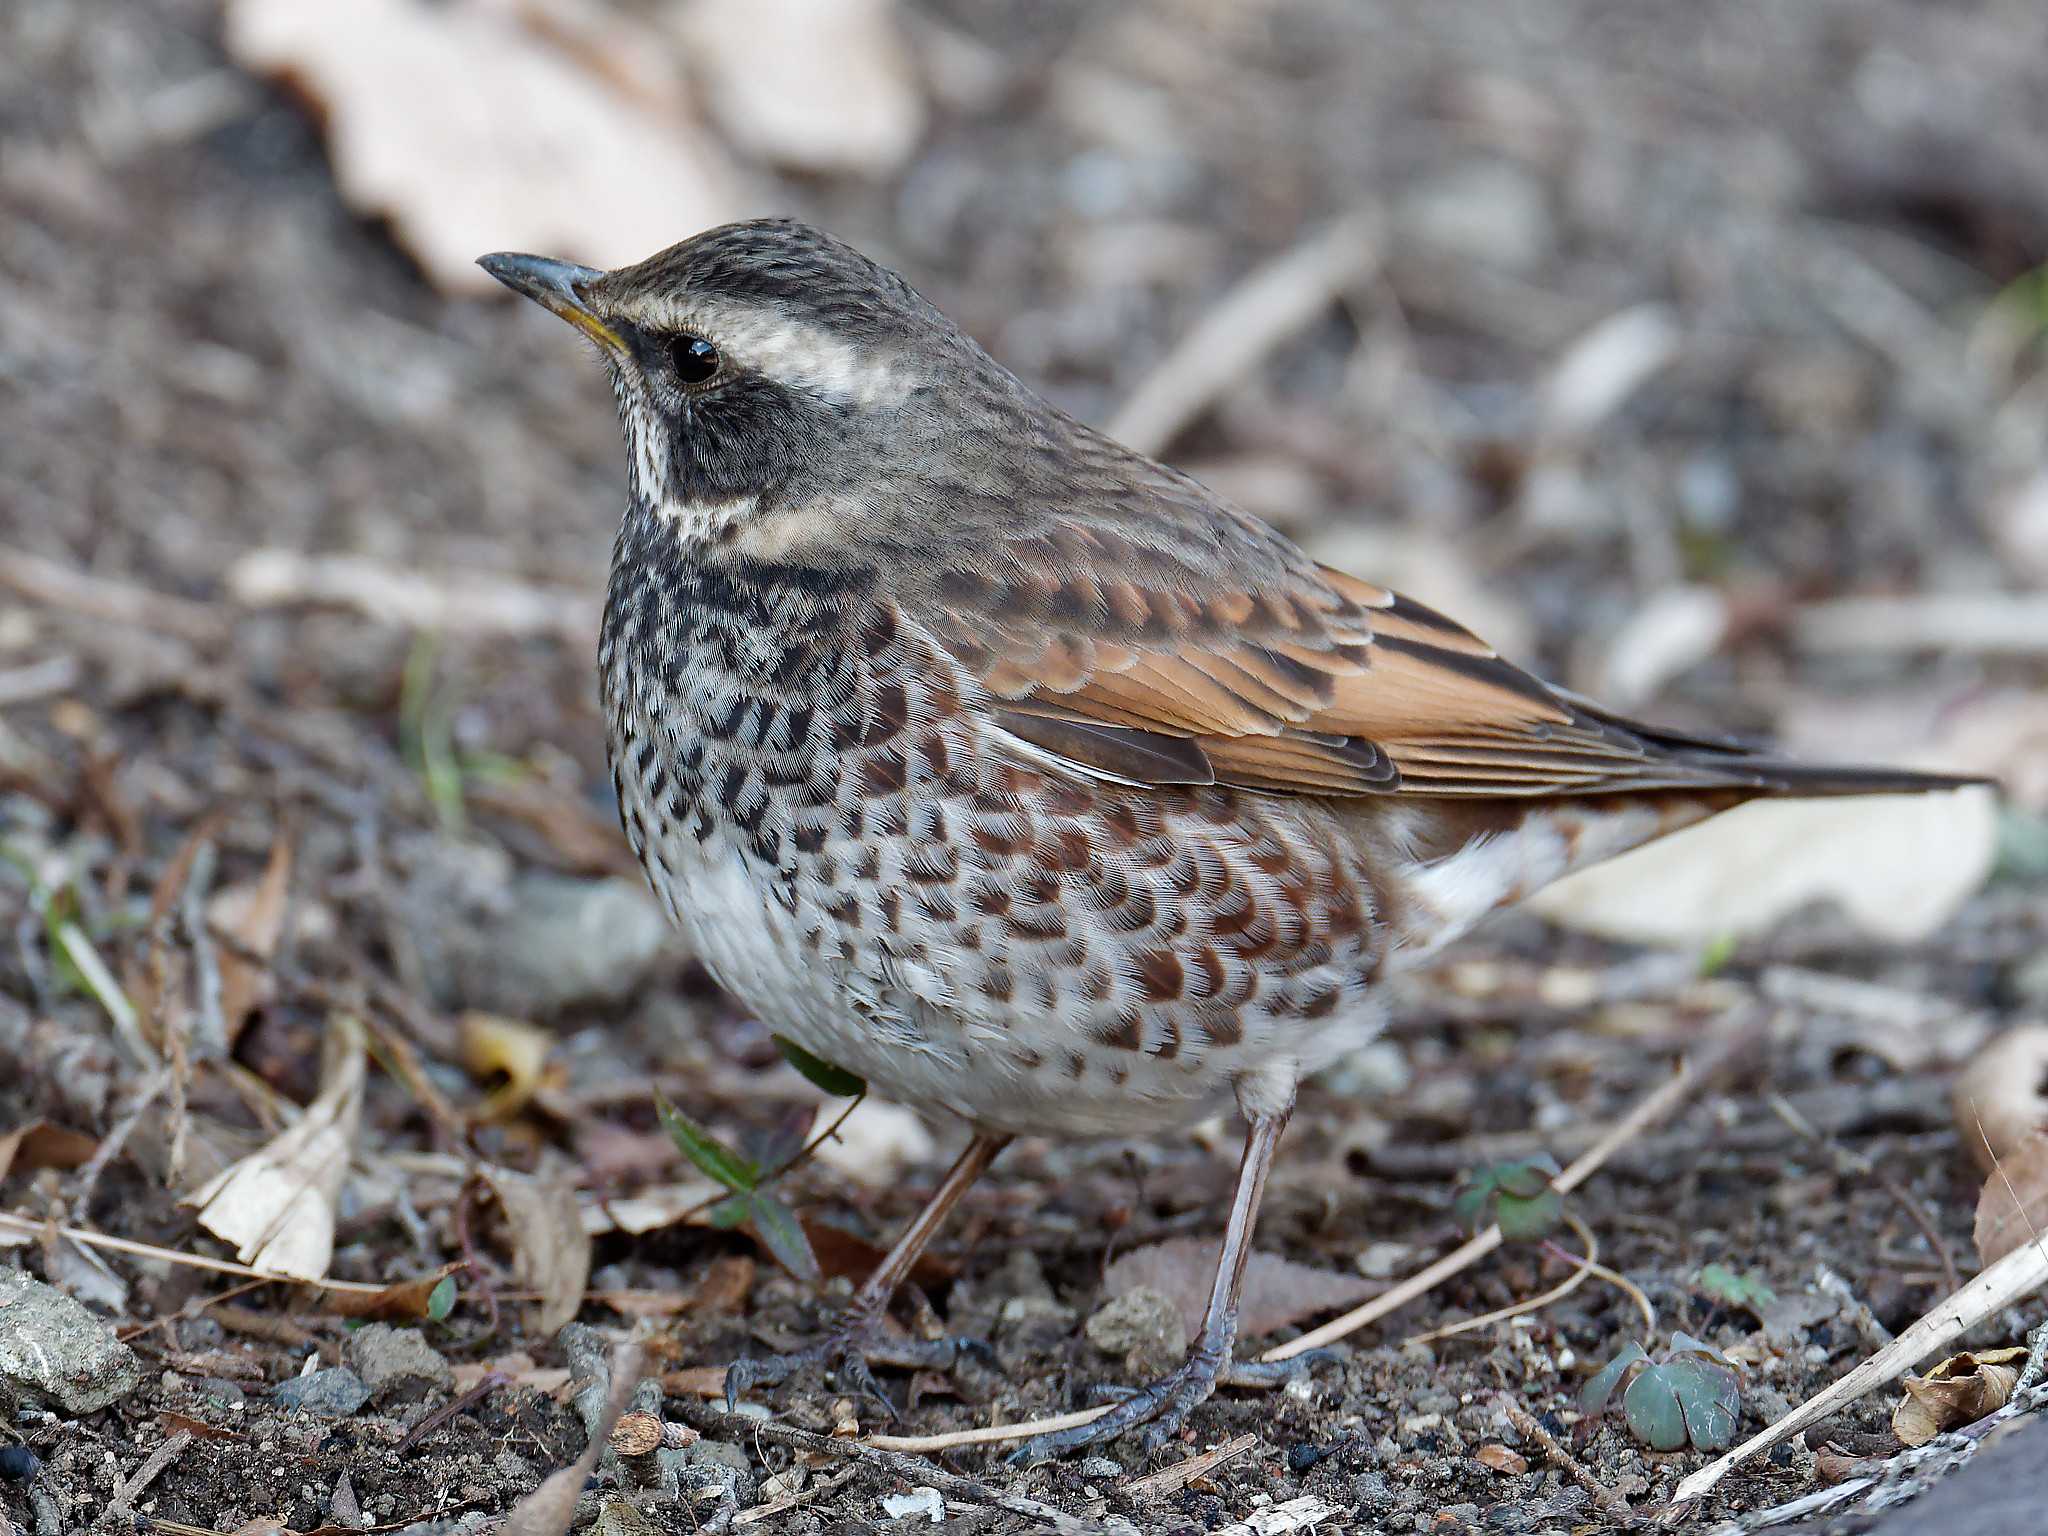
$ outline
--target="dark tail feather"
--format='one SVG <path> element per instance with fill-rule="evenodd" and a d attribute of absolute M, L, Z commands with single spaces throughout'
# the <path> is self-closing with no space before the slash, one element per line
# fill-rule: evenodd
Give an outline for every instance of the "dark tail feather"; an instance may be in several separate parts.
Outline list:
<path fill-rule="evenodd" d="M 1772 749 L 1730 739 L 1718 739 L 1644 724 L 1612 713 L 1574 695 L 1565 695 L 1573 705 L 1607 726 L 1628 733 L 1672 765 L 1697 771 L 1704 780 L 1717 779 L 1732 787 L 1748 787 L 1764 795 L 1811 797 L 1938 792 L 1978 785 L 1997 787 L 1997 779 L 1980 775 L 1958 775 L 1874 766 L 1800 762 L 1777 756 Z"/>

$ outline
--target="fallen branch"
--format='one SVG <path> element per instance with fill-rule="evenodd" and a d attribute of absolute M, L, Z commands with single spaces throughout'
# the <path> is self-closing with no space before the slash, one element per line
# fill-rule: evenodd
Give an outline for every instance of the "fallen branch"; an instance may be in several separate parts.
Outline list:
<path fill-rule="evenodd" d="M 2009 1253 L 1938 1304 L 1894 1340 L 1811 1399 L 1680 1483 L 1673 1499 L 1674 1508 L 1704 1496 L 1739 1463 L 1831 1415 L 1876 1388 L 1888 1384 L 1925 1357 L 1940 1350 L 1986 1318 L 2048 1284 L 2048 1242 L 2037 1240 Z"/>

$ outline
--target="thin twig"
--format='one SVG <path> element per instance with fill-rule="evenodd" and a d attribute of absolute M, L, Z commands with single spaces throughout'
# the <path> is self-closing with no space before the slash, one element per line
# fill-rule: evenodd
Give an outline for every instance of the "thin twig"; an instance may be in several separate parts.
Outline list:
<path fill-rule="evenodd" d="M 1090 1423 L 1112 1410 L 1114 1403 L 1064 1414 L 1007 1424 L 973 1428 L 925 1436 L 872 1435 L 864 1443 L 886 1450 L 911 1453 L 927 1453 L 978 1445 L 1008 1442 Z"/>
<path fill-rule="evenodd" d="M 1611 1518 L 1624 1525 L 1634 1525 L 1638 1518 L 1622 1497 L 1606 1487 L 1532 1414 L 1509 1394 L 1501 1393 L 1496 1396 L 1495 1402 L 1520 1435 L 1536 1444 L 1556 1467 L 1588 1492 L 1598 1507 Z"/>
<path fill-rule="evenodd" d="M 1597 1276 L 1616 1284 L 1634 1299 L 1645 1312 L 1650 1334 L 1655 1334 L 1655 1316 L 1641 1290 L 1614 1271 L 1598 1262 L 1599 1247 L 1596 1235 L 1575 1215 L 1567 1210 L 1561 1217 L 1580 1237 L 1587 1251 L 1580 1256 L 1549 1243 L 1544 1246 L 1555 1256 L 1574 1267 L 1571 1274 L 1560 1284 L 1538 1295 L 1404 1339 L 1404 1345 L 1429 1343 L 1544 1309 L 1583 1285 L 1587 1279 Z"/>
<path fill-rule="evenodd" d="M 824 1436 L 784 1424 L 747 1417 L 695 1404 L 685 1407 L 685 1417 L 705 1433 L 720 1432 L 741 1440 L 763 1440 L 812 1454 L 867 1463 L 915 1484 L 933 1487 L 943 1495 L 966 1502 L 989 1505 L 1037 1521 L 1063 1536 L 1099 1536 L 1104 1527 L 1079 1519 L 1041 1501 L 1006 1492 L 987 1483 L 947 1471 L 934 1462 L 878 1446 L 875 1442 Z"/>
<path fill-rule="evenodd" d="M 1239 1456 L 1259 1443 L 1258 1435 L 1247 1433 L 1233 1438 L 1206 1452 L 1187 1458 L 1160 1471 L 1125 1483 L 1121 1490 L 1135 1500 L 1155 1499 L 1179 1490 L 1197 1478 L 1206 1476 L 1225 1462 Z"/>
<path fill-rule="evenodd" d="M 1699 1063 L 1686 1063 L 1669 1081 L 1645 1098 L 1592 1147 L 1551 1182 L 1559 1193 L 1569 1192 L 1597 1172 L 1615 1152 L 1667 1114 L 1749 1047 L 1760 1032 L 1760 1017 L 1749 1020 Z M 1282 1361 L 1346 1337 L 1422 1295 L 1500 1246 L 1503 1237 L 1497 1224 L 1471 1238 L 1443 1258 L 1361 1306 L 1308 1333 L 1265 1352 L 1261 1361 Z"/>
<path fill-rule="evenodd" d="M 66 1225 L 55 1226 L 11 1212 L 0 1212 L 0 1226 L 39 1235 L 48 1229 L 83 1246 L 256 1280 L 351 1294 L 378 1295 L 390 1288 L 386 1285 L 329 1278 L 313 1279 L 263 1270 L 231 1261 L 215 1259 Z"/>

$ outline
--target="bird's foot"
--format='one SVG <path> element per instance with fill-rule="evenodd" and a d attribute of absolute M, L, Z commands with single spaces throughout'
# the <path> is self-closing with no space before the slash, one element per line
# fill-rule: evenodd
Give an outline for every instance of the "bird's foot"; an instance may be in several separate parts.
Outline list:
<path fill-rule="evenodd" d="M 888 1336 L 878 1320 L 850 1319 L 818 1343 L 789 1353 L 737 1359 L 728 1368 L 724 1383 L 725 1404 L 729 1412 L 755 1386 L 778 1384 L 810 1368 L 836 1374 L 841 1388 L 875 1399 L 893 1421 L 901 1415 L 874 1376 L 874 1364 L 913 1369 L 948 1370 L 969 1356 L 992 1366 L 997 1360 L 991 1347 L 979 1338 L 957 1337 L 927 1340 Z"/>
<path fill-rule="evenodd" d="M 1211 1396 L 1218 1385 L 1268 1388 L 1292 1379 L 1321 1362 L 1335 1357 L 1330 1350 L 1312 1350 L 1282 1362 L 1236 1362 L 1198 1347 L 1181 1366 L 1155 1382 L 1139 1388 L 1109 1386 L 1096 1389 L 1094 1396 L 1111 1400 L 1115 1405 L 1106 1413 L 1088 1423 L 1036 1436 L 1026 1441 L 1007 1458 L 1012 1466 L 1031 1465 L 1088 1445 L 1104 1443 L 1142 1424 L 1141 1449 L 1149 1455 L 1178 1433 L 1190 1412 Z"/>

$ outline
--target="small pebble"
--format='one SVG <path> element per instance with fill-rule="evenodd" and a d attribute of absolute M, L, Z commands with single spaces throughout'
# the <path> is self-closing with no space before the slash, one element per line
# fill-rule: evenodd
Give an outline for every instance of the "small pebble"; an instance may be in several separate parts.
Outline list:
<path fill-rule="evenodd" d="M 1123 1469 L 1117 1462 L 1105 1456 L 1095 1455 L 1086 1458 L 1079 1464 L 1078 1471 L 1082 1477 L 1094 1479 L 1118 1479 L 1122 1477 Z"/>
<path fill-rule="evenodd" d="M 369 1401 L 369 1389 L 355 1372 L 344 1367 L 332 1367 L 315 1371 L 279 1384 L 272 1391 L 273 1402 L 289 1411 L 299 1411 L 322 1417 L 343 1418 L 356 1413 Z"/>

